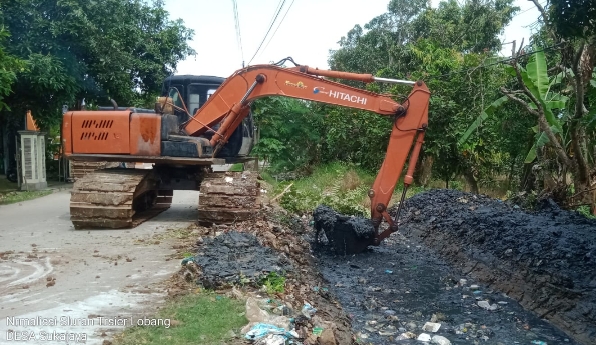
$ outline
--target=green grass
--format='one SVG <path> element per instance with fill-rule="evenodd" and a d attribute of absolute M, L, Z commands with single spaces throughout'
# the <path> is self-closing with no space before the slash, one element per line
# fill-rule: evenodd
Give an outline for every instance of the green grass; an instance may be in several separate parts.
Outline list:
<path fill-rule="evenodd" d="M 53 192 L 50 190 L 44 190 L 40 191 L 21 191 L 4 193 L 0 192 L 0 205 L 4 205 L 22 202 L 25 201 L 41 197 L 51 194 Z"/>
<path fill-rule="evenodd" d="M 264 170 L 265 171 L 261 171 L 260 174 L 261 178 L 268 184 L 268 187 L 270 187 L 274 189 L 278 186 L 278 182 L 275 179 L 268 171 Z"/>
<path fill-rule="evenodd" d="M 240 172 L 244 171 L 244 164 L 242 163 L 236 163 L 232 165 L 228 171 L 233 172 Z"/>
<path fill-rule="evenodd" d="M 370 173 L 353 165 L 338 163 L 332 163 L 317 167 L 310 176 L 292 181 L 278 182 L 267 172 L 262 172 L 261 177 L 270 186 L 268 192 L 272 198 L 278 195 L 292 182 L 291 187 L 278 201 L 282 207 L 291 212 L 299 214 L 310 214 L 319 204 L 325 204 L 344 214 L 367 216 L 370 211 L 370 199 L 367 194 L 377 176 Z M 403 182 L 399 181 L 393 195 L 391 205 L 400 198 Z M 410 197 L 425 190 L 423 187 L 411 186 L 406 195 Z"/>
<path fill-rule="evenodd" d="M 214 293 L 204 293 L 186 295 L 171 303 L 159 312 L 155 318 L 172 320 L 172 324 L 169 329 L 164 326 L 136 326 L 128 329 L 114 338 L 114 345 L 136 345 L 140 344 L 151 345 L 159 345 L 163 344 L 174 345 L 212 345 L 225 343 L 230 340 L 230 330 L 239 335 L 239 329 L 248 323 L 244 313 L 245 309 L 243 301 L 218 296 Z M 180 323 L 173 327 L 173 319 Z"/>
<path fill-rule="evenodd" d="M 594 214 L 591 214 L 590 206 L 586 205 L 582 205 L 584 206 L 580 206 L 575 210 L 584 216 L 589 219 L 596 219 L 596 216 L 592 215 Z"/>
<path fill-rule="evenodd" d="M 8 181 L 3 174 L 0 178 L 0 205 L 5 205 L 10 204 L 17 203 L 45 196 L 52 193 L 52 190 L 30 191 L 18 191 L 18 184 Z"/>
<path fill-rule="evenodd" d="M 262 283 L 267 289 L 267 293 L 270 294 L 279 293 L 283 293 L 284 291 L 285 284 L 286 278 L 283 276 L 278 275 L 276 272 L 271 272 L 263 279 Z"/>
<path fill-rule="evenodd" d="M 343 189 L 353 189 L 358 186 L 365 185 L 372 186 L 375 179 L 375 176 L 355 166 L 336 162 L 330 164 L 324 165 L 317 168 L 309 177 L 296 181 L 295 184 L 297 188 L 304 189 L 309 188 L 314 185 L 319 188 L 323 188 L 335 185 L 341 180 Z"/>
<path fill-rule="evenodd" d="M 333 163 L 318 167 L 310 176 L 292 181 L 287 181 L 278 183 L 269 175 L 265 173 L 261 174 L 264 180 L 274 187 L 269 192 L 271 197 L 274 197 L 283 191 L 292 183 L 291 187 L 278 201 L 282 207 L 293 213 L 302 214 L 309 214 L 320 204 L 326 204 L 343 213 L 358 215 L 364 215 L 368 211 L 366 205 L 368 189 L 372 186 L 375 177 L 356 166 L 338 163 Z"/>

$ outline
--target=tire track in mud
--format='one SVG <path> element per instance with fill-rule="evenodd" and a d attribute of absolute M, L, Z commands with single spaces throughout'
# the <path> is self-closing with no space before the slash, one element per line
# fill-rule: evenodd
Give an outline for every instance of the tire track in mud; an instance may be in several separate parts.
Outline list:
<path fill-rule="evenodd" d="M 38 280 L 43 278 L 49 274 L 53 271 L 53 267 L 50 262 L 50 258 L 46 256 L 45 260 L 39 260 L 39 262 L 32 261 L 18 260 L 14 260 L 8 265 L 4 265 L 2 266 L 7 267 L 15 273 L 11 277 L 6 280 L 9 280 L 8 285 L 4 282 L 8 288 L 16 285 L 32 283 Z M 24 277 L 11 281 L 10 279 L 18 277 L 21 272 L 32 272 Z M 1 295 L 4 291 L 0 290 Z M 0 282 L 2 282 L 1 278 Z"/>

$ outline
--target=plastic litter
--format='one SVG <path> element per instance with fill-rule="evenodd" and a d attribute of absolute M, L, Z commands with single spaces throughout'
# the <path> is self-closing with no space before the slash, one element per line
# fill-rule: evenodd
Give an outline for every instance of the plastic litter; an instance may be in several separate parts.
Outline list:
<path fill-rule="evenodd" d="M 435 333 L 436 332 L 440 329 L 441 325 L 440 323 L 428 322 L 426 322 L 424 326 L 422 328 L 424 331 L 431 332 Z"/>
<path fill-rule="evenodd" d="M 450 340 L 442 336 L 436 335 L 434 335 L 431 340 L 432 344 L 443 345 L 451 345 L 451 344 Z"/>
<path fill-rule="evenodd" d="M 430 342 L 432 338 L 429 334 L 423 333 L 422 333 L 418 336 L 417 340 L 425 342 Z"/>
<path fill-rule="evenodd" d="M 302 314 L 309 319 L 316 313 L 317 309 L 313 307 L 309 303 L 305 303 L 302 309 Z"/>
<path fill-rule="evenodd" d="M 534 340 L 533 339 L 532 344 L 539 345 L 547 345 L 547 343 L 543 341 L 538 340 Z"/>
<path fill-rule="evenodd" d="M 195 258 L 191 256 L 191 257 L 184 258 L 181 263 L 182 266 L 184 266 L 188 263 L 191 262 L 195 262 Z"/>
<path fill-rule="evenodd" d="M 255 345 L 285 345 L 286 341 L 285 337 L 281 335 L 270 334 L 260 339 L 255 342 Z"/>
<path fill-rule="evenodd" d="M 322 287 L 324 288 L 317 287 L 319 286 L 314 286 L 312 289 L 313 291 L 318 292 L 320 291 L 327 292 L 329 291 L 328 288 Z"/>
<path fill-rule="evenodd" d="M 405 333 L 401 333 L 395 340 L 415 339 L 417 335 L 411 332 L 403 332 Z"/>
<path fill-rule="evenodd" d="M 258 323 L 253 326 L 245 335 L 245 339 L 252 340 L 256 340 L 260 339 L 264 337 L 268 337 L 271 342 L 259 343 L 260 344 L 277 344 L 279 343 L 273 342 L 281 337 L 284 341 L 280 344 L 284 344 L 286 339 L 294 338 L 298 338 L 298 334 L 294 331 L 287 331 L 286 329 L 269 324 L 262 323 Z M 280 337 L 269 337 L 272 335 L 277 335 Z"/>
<path fill-rule="evenodd" d="M 269 334 L 276 334 L 283 335 L 286 331 L 285 329 L 268 324 L 260 323 L 255 325 L 246 333 L 245 338 L 249 340 L 253 340 L 262 338 Z"/>
<path fill-rule="evenodd" d="M 314 327 L 313 330 L 313 334 L 319 336 L 321 335 L 324 329 L 321 327 Z"/>
<path fill-rule="evenodd" d="M 491 310 L 491 311 L 499 309 L 497 304 L 492 304 L 492 305 L 487 301 L 480 301 L 476 303 L 478 304 L 477 305 L 482 308 L 486 310 Z"/>
<path fill-rule="evenodd" d="M 287 317 L 280 315 L 269 314 L 267 311 L 262 309 L 260 305 L 261 303 L 263 306 L 263 308 L 267 307 L 268 300 L 258 300 L 252 297 L 248 297 L 246 301 L 246 317 L 249 322 L 246 326 L 242 328 L 242 333 L 245 334 L 254 327 L 255 324 L 268 324 L 283 329 L 288 327 L 290 323 L 289 319 Z"/>
<path fill-rule="evenodd" d="M 385 270 L 385 273 L 387 274 L 391 274 L 394 272 L 391 270 Z"/>

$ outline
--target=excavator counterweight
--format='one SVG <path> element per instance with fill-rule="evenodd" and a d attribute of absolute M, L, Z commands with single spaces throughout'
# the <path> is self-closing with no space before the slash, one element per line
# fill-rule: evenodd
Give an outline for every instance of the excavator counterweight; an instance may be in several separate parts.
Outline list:
<path fill-rule="evenodd" d="M 133 227 L 169 206 L 174 190 L 200 190 L 199 205 L 199 222 L 205 224 L 233 222 L 249 219 L 258 212 L 260 188 L 255 173 L 213 173 L 212 165 L 247 161 L 254 143 L 251 103 L 256 99 L 269 96 L 282 96 L 370 111 L 390 118 L 393 124 L 385 159 L 368 194 L 371 199 L 370 226 L 353 225 L 352 242 L 358 242 L 351 251 L 360 251 L 370 244 L 377 245 L 398 228 L 387 212 L 388 205 L 409 154 L 409 167 L 404 179 L 405 187 L 412 183 L 412 176 L 428 123 L 429 90 L 424 83 L 375 77 L 371 75 L 314 69 L 300 64 L 288 69 L 281 66 L 288 58 L 276 64 L 251 66 L 238 70 L 226 79 L 207 76 L 172 76 L 165 81 L 161 97 L 153 110 L 113 106 L 95 111 L 67 111 L 63 119 L 63 151 L 70 160 L 120 162 L 121 168 L 93 172 L 76 181 L 71 199 L 71 218 L 76 228 L 96 227 L 105 228 Z M 338 83 L 327 78 L 339 78 L 359 81 L 400 83 L 414 86 L 409 95 L 401 104 L 390 97 Z M 339 236 L 352 236 L 345 231 L 348 220 L 338 217 L 343 230 L 328 234 L 337 242 L 342 240 Z M 153 163 L 153 168 L 147 170 L 123 169 L 127 162 Z M 378 233 L 383 219 L 390 225 L 387 229 Z"/>

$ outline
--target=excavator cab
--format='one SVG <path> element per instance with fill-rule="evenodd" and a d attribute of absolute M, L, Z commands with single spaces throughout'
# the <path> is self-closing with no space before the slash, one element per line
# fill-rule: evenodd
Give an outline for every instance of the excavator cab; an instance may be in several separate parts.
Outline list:
<path fill-rule="evenodd" d="M 194 115 L 207 101 L 212 96 L 225 80 L 224 78 L 212 76 L 180 75 L 167 77 L 163 82 L 161 96 L 168 97 L 175 106 L 182 109 L 188 109 L 189 114 L 182 110 L 174 109 L 174 115 L 177 115 L 179 126 L 192 120 L 188 117 Z M 250 113 L 235 130 L 228 141 L 216 155 L 217 158 L 224 158 L 228 161 L 232 162 L 237 158 L 247 157 L 250 153 L 255 144 L 254 125 L 252 113 Z M 210 140 L 214 133 L 209 131 L 202 136 Z M 220 125 L 215 125 L 212 129 L 217 130 Z"/>

